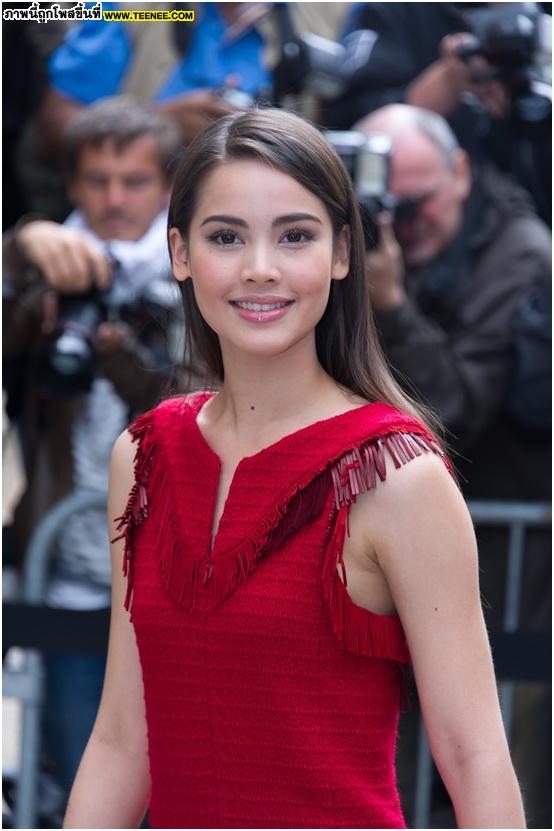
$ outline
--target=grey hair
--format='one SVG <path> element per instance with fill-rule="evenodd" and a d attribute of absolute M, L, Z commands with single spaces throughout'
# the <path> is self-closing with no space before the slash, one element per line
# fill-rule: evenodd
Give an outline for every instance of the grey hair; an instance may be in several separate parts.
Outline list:
<path fill-rule="evenodd" d="M 453 169 L 456 154 L 460 149 L 460 145 L 454 133 L 445 118 L 438 114 L 425 108 L 402 104 L 390 104 L 372 112 L 352 128 L 364 132 L 382 132 L 390 136 L 393 140 L 408 129 L 412 128 L 429 139 L 440 151 L 443 161 L 449 169 Z M 389 124 L 382 129 L 380 125 L 382 117 L 386 120 L 388 115 L 391 119 Z"/>
<path fill-rule="evenodd" d="M 152 109 L 142 106 L 130 97 L 121 95 L 102 99 L 84 108 L 72 118 L 64 135 L 64 167 L 70 179 L 76 174 L 81 152 L 85 146 L 99 147 L 107 140 L 112 141 L 119 153 L 138 138 L 149 137 L 154 140 L 161 168 L 168 182 L 172 179 L 172 168 L 181 145 L 180 135 L 177 127 L 171 120 Z"/>
<path fill-rule="evenodd" d="M 452 129 L 444 117 L 434 112 L 420 107 L 413 107 L 413 121 L 414 127 L 432 141 L 439 149 L 447 166 L 452 169 L 456 153 L 460 149 L 460 145 Z"/>

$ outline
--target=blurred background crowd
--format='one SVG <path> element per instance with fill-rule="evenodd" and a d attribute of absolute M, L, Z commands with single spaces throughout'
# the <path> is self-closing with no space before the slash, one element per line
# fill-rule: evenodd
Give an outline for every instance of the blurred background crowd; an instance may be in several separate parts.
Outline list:
<path fill-rule="evenodd" d="M 194 9 L 195 22 L 3 22 L 3 448 L 5 597 L 16 597 L 30 536 L 54 504 L 79 487 L 105 492 L 112 443 L 129 422 L 167 394 L 203 385 L 203 369 L 184 347 L 180 294 L 171 280 L 166 245 L 166 211 L 174 167 L 195 135 L 215 119 L 237 110 L 269 105 L 297 111 L 321 126 L 351 172 L 365 217 L 368 287 L 385 351 L 398 382 L 441 416 L 466 499 L 513 503 L 550 500 L 551 392 L 551 3 L 134 3 L 127 8 Z M 46 653 L 41 770 L 57 797 L 41 807 L 43 827 L 52 827 L 60 815 L 99 702 L 105 655 L 63 649 Z M 109 547 L 104 510 L 90 507 L 70 515 L 57 537 L 42 601 L 51 608 L 92 611 L 110 606 Z M 516 687 L 512 749 L 532 828 L 551 827 L 550 685 L 523 682 Z M 551 629 L 551 548 L 547 528 L 528 531 L 521 579 L 518 627 L 529 632 Z M 478 527 L 483 601 L 490 632 L 505 625 L 507 528 L 498 523 Z M 409 822 L 414 769 L 415 708 L 400 725 L 399 778 Z M 453 818 L 437 812 L 435 822 L 444 828 Z M 436 784 L 436 812 L 441 810 L 441 791 Z"/>

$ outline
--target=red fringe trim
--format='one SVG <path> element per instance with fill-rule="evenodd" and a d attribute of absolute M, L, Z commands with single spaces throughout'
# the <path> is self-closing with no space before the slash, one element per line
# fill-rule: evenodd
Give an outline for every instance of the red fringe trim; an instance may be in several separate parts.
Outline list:
<path fill-rule="evenodd" d="M 137 418 L 129 428 L 133 441 L 139 441 L 134 460 L 134 474 L 135 482 L 129 494 L 125 512 L 120 517 L 116 518 L 116 530 L 123 532 L 111 541 L 115 542 L 120 539 L 124 539 L 123 573 L 127 580 L 127 589 L 124 603 L 125 609 L 129 610 L 131 602 L 134 580 L 133 538 L 135 528 L 143 522 L 148 514 L 148 504 L 146 488 L 150 475 L 155 445 L 151 435 L 153 424 L 151 412 Z"/>
<path fill-rule="evenodd" d="M 346 453 L 332 465 L 331 471 L 334 490 L 334 503 L 322 571 L 323 592 L 329 611 L 333 630 L 340 643 L 349 651 L 359 656 L 387 658 L 406 665 L 411 662 L 406 640 L 399 618 L 388 615 L 379 615 L 355 604 L 347 593 L 347 577 L 343 559 L 344 544 L 348 531 L 348 513 L 357 496 L 376 487 L 377 480 L 386 481 L 386 465 L 385 450 L 389 454 L 396 469 L 425 452 L 432 452 L 442 457 L 451 474 L 452 467 L 443 450 L 430 436 L 409 432 L 397 432 L 384 435 Z"/>
<path fill-rule="evenodd" d="M 430 451 L 442 457 L 452 473 L 452 468 L 442 448 L 431 437 L 409 432 L 388 434 L 372 440 L 359 448 L 354 448 L 333 464 L 332 471 L 336 508 L 352 504 L 358 494 L 369 491 L 376 486 L 377 477 L 383 482 L 386 477 L 386 467 L 385 450 L 387 451 L 397 469 L 412 459 Z"/>
<path fill-rule="evenodd" d="M 216 606 L 220 603 L 242 582 L 254 571 L 260 559 L 270 551 L 276 550 L 291 536 L 318 516 L 324 508 L 329 494 L 329 479 L 327 469 L 315 475 L 311 474 L 311 481 L 296 485 L 292 491 L 278 501 L 276 506 L 257 528 L 249 539 L 218 556 L 216 566 L 212 572 L 214 599 Z"/>
<path fill-rule="evenodd" d="M 214 568 L 210 559 L 208 565 L 209 575 L 206 579 L 213 579 L 215 605 L 223 601 L 255 568 L 261 558 L 281 545 L 286 539 L 322 512 L 329 492 L 329 466 L 334 487 L 336 509 L 352 504 L 357 494 L 375 487 L 378 475 L 382 482 L 386 476 L 385 449 L 390 455 L 396 468 L 427 451 L 431 451 L 442 457 L 451 473 L 452 467 L 442 448 L 421 428 L 421 432 L 389 432 L 347 452 L 333 464 L 325 463 L 319 471 L 312 471 L 287 494 L 277 501 L 277 505 L 248 539 L 217 558 L 217 563 Z M 336 554 L 335 567 L 339 563 L 346 585 L 346 574 L 342 558 L 343 543 L 334 548 Z M 398 625 L 399 633 L 403 635 L 399 621 L 391 616 L 390 621 Z M 332 515 L 330 523 L 330 534 L 337 520 Z M 352 603 L 346 591 L 344 604 Z M 361 610 L 362 615 L 371 614 L 366 610 Z M 346 529 L 347 512 L 344 521 Z"/>
<path fill-rule="evenodd" d="M 323 566 L 323 593 L 329 609 L 334 632 L 347 649 L 355 654 L 389 658 L 409 664 L 409 655 L 399 619 L 389 616 L 379 616 L 355 605 L 346 591 L 346 573 L 342 557 L 348 519 L 348 509 L 358 494 L 375 487 L 378 477 L 383 481 L 386 474 L 384 450 L 390 453 L 396 467 L 430 450 L 444 457 L 444 453 L 429 436 L 416 433 L 390 433 L 349 451 L 331 465 L 327 462 L 318 470 L 311 470 L 277 501 L 276 505 L 248 538 L 213 561 L 211 556 L 193 559 L 179 528 L 172 484 L 162 459 L 153 462 L 158 447 L 154 438 L 154 412 L 149 412 L 138 418 L 129 428 L 133 441 L 138 442 L 134 462 L 135 480 L 124 514 L 117 519 L 118 539 L 125 538 L 123 571 L 127 578 L 126 609 L 130 609 L 134 582 L 134 566 L 133 551 L 135 530 L 149 515 L 147 492 L 155 495 L 155 515 L 151 516 L 157 536 L 156 546 L 162 583 L 167 595 L 182 608 L 192 611 L 195 606 L 199 584 L 210 585 L 209 600 L 216 606 L 253 572 L 262 557 L 280 547 L 291 535 L 321 514 L 328 499 L 331 482 L 334 487 L 334 504 L 331 516 Z"/>
<path fill-rule="evenodd" d="M 125 538 L 123 570 L 128 582 L 124 608 L 129 609 L 132 596 L 134 577 L 133 553 L 134 531 L 148 515 L 147 485 L 150 494 L 155 494 L 155 522 L 157 537 L 157 550 L 163 587 L 169 597 L 181 607 L 192 611 L 195 607 L 199 583 L 204 586 L 210 583 L 210 598 L 215 605 L 221 603 L 255 568 L 262 555 L 281 546 L 286 539 L 321 513 L 329 493 L 329 479 L 326 470 L 317 475 L 310 473 L 310 480 L 301 482 L 280 500 L 278 504 L 256 529 L 249 539 L 219 556 L 215 565 L 210 554 L 203 558 L 192 559 L 186 543 L 181 537 L 176 517 L 173 489 L 163 463 L 152 464 L 154 452 L 158 450 L 152 434 L 153 413 L 147 413 L 135 421 L 129 429 L 134 441 L 139 442 L 135 456 L 135 483 L 130 493 L 125 513 L 117 519 L 117 530 L 122 532 L 116 539 Z"/>
<path fill-rule="evenodd" d="M 410 657 L 405 637 L 399 619 L 388 615 L 379 615 L 357 605 L 352 600 L 347 591 L 346 577 L 342 555 L 346 533 L 348 507 L 344 506 L 338 511 L 332 537 L 329 546 L 330 556 L 325 557 L 322 575 L 324 596 L 329 610 L 333 631 L 340 643 L 350 652 L 358 656 L 387 658 L 405 664 L 410 664 Z M 342 580 L 337 569 L 337 565 L 341 569 Z"/>

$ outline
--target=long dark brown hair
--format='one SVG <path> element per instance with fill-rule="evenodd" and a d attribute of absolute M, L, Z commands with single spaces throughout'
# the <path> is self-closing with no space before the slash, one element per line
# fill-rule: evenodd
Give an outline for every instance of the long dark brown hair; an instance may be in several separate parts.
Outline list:
<path fill-rule="evenodd" d="M 317 355 L 322 367 L 337 383 L 369 401 L 382 401 L 420 419 L 436 437 L 443 432 L 438 419 L 429 409 L 406 394 L 393 378 L 382 349 L 371 309 L 365 267 L 365 249 L 359 208 L 351 180 L 338 155 L 314 126 L 296 115 L 278 109 L 264 109 L 242 112 L 221 118 L 198 136 L 190 146 L 176 173 L 169 209 L 168 228 L 176 227 L 185 240 L 196 208 L 200 188 L 209 172 L 219 163 L 231 160 L 255 159 L 287 174 L 321 200 L 326 207 L 336 239 L 345 225 L 351 228 L 350 268 L 346 280 L 332 280 L 328 305 L 315 330 Z M 187 355 L 196 354 L 206 365 L 209 381 L 224 382 L 224 368 L 218 336 L 204 320 L 197 305 L 191 279 L 181 283 L 186 326 Z"/>

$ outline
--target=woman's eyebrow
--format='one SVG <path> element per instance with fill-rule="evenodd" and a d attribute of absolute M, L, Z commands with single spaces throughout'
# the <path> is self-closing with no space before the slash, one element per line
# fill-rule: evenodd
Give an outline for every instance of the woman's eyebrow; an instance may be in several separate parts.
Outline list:
<path fill-rule="evenodd" d="M 322 224 L 321 220 L 317 216 L 306 213 L 294 213 L 277 217 L 272 223 L 272 227 L 278 227 L 292 222 L 307 221 L 313 221 Z M 218 222 L 248 228 L 248 223 L 243 219 L 229 215 L 211 215 L 202 221 L 200 228 L 210 222 Z"/>
<path fill-rule="evenodd" d="M 243 227 L 248 227 L 248 223 L 244 220 L 238 217 L 227 215 L 212 215 L 203 220 L 200 226 L 201 227 L 210 222 L 217 222 L 236 225 Z"/>
<path fill-rule="evenodd" d="M 322 224 L 321 220 L 317 216 L 306 213 L 293 213 L 276 218 L 272 223 L 272 226 L 275 227 L 293 222 L 306 221 L 313 221 Z"/>

